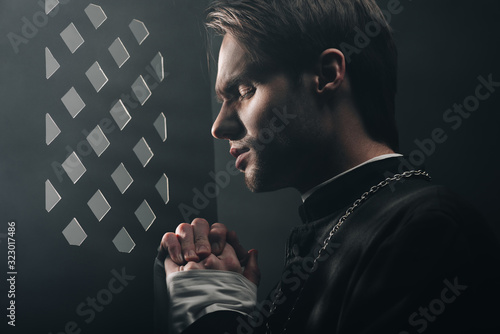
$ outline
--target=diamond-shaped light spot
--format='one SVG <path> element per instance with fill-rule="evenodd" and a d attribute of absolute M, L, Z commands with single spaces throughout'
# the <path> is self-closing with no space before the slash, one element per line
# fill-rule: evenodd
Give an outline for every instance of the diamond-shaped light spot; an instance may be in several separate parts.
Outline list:
<path fill-rule="evenodd" d="M 154 125 L 154 126 L 156 130 L 160 136 L 163 142 L 165 142 L 167 138 L 167 128 L 166 119 L 163 113 L 160 113 L 159 117 L 155 120 Z"/>
<path fill-rule="evenodd" d="M 85 73 L 87 77 L 97 92 L 99 92 L 102 88 L 108 81 L 107 77 L 102 70 L 98 62 L 94 62 L 92 66 Z"/>
<path fill-rule="evenodd" d="M 138 143 L 137 143 L 133 149 L 134 152 L 138 158 L 141 163 L 143 167 L 145 167 L 154 155 L 151 150 L 144 138 L 141 138 Z"/>
<path fill-rule="evenodd" d="M 67 46 L 69 50 L 73 53 L 84 43 L 84 40 L 73 23 L 70 23 L 67 28 L 64 29 L 60 34 L 61 37 Z"/>
<path fill-rule="evenodd" d="M 135 212 L 135 214 L 145 231 L 147 231 L 152 224 L 156 218 L 156 217 L 146 200 L 144 200 L 139 207 Z"/>
<path fill-rule="evenodd" d="M 157 77 L 157 78 L 160 82 L 164 80 L 164 62 L 163 57 L 159 51 L 158 53 L 153 59 L 151 62 L 151 65 Z"/>
<path fill-rule="evenodd" d="M 169 182 L 168 178 L 164 173 L 156 184 L 155 187 L 166 205 L 169 201 Z"/>
<path fill-rule="evenodd" d="M 62 166 L 65 171 L 74 184 L 81 178 L 86 171 L 86 169 L 74 151 L 73 153 L 69 155 L 67 159 L 63 162 Z"/>
<path fill-rule="evenodd" d="M 46 145 L 49 145 L 61 132 L 61 131 L 57 125 L 48 113 L 47 112 L 45 121 L 46 125 Z"/>
<path fill-rule="evenodd" d="M 107 213 L 111 208 L 103 194 L 102 194 L 100 190 L 98 190 L 87 203 L 90 208 L 98 220 L 101 221 L 102 219 Z"/>
<path fill-rule="evenodd" d="M 45 207 L 47 212 L 50 212 L 60 200 L 62 198 L 61 197 L 52 184 L 49 180 L 46 180 L 45 185 Z"/>
<path fill-rule="evenodd" d="M 46 79 L 49 79 L 60 67 L 60 65 L 52 54 L 50 50 L 46 47 L 45 49 L 46 69 Z"/>
<path fill-rule="evenodd" d="M 79 95 L 76 91 L 74 87 L 70 87 L 72 88 L 61 98 L 61 100 L 72 117 L 75 118 L 78 114 L 85 106 L 85 104 Z"/>
<path fill-rule="evenodd" d="M 77 218 L 73 218 L 71 222 L 68 225 L 62 232 L 64 236 L 70 245 L 79 246 L 80 246 L 87 237 L 87 235 L 80 225 L 76 219 Z"/>
<path fill-rule="evenodd" d="M 113 240 L 113 243 L 119 252 L 128 253 L 132 251 L 135 246 L 134 242 L 124 227 L 122 227 L 122 228 L 118 233 Z"/>
<path fill-rule="evenodd" d="M 138 20 L 134 19 L 129 25 L 129 27 L 140 46 L 142 44 L 144 40 L 148 37 L 149 33 L 148 30 L 144 24 L 144 23 Z"/>
<path fill-rule="evenodd" d="M 151 92 L 145 81 L 142 76 L 141 74 L 132 85 L 131 88 L 137 99 L 140 103 L 142 106 L 148 100 L 151 95 Z"/>
<path fill-rule="evenodd" d="M 118 100 L 111 110 L 110 113 L 117 124 L 122 131 L 125 126 L 126 126 L 131 119 L 131 117 L 126 108 L 121 100 Z"/>
<path fill-rule="evenodd" d="M 48 15 L 59 3 L 59 1 L 57 0 L 45 0 L 45 14 Z"/>
<path fill-rule="evenodd" d="M 133 182 L 133 180 L 123 164 L 122 162 L 118 167 L 111 175 L 112 178 L 115 183 L 122 194 L 126 193 L 125 192 Z"/>
<path fill-rule="evenodd" d="M 107 148 L 110 144 L 107 138 L 104 134 L 99 125 L 98 125 L 86 138 L 89 143 L 97 155 L 99 157 Z"/>
<path fill-rule="evenodd" d="M 124 63 L 130 58 L 130 56 L 127 50 L 120 39 L 121 38 L 117 38 L 111 45 L 108 49 L 110 53 L 115 61 L 118 67 L 121 68 Z"/>
<path fill-rule="evenodd" d="M 108 18 L 100 6 L 93 4 L 89 4 L 84 10 L 91 22 L 95 28 L 96 29 Z"/>

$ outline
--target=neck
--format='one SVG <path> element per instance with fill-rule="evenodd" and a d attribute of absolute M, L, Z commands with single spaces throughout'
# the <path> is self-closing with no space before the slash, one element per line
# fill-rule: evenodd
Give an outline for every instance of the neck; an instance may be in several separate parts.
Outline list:
<path fill-rule="evenodd" d="M 316 163 L 308 164 L 308 170 L 302 175 L 306 175 L 309 177 L 303 179 L 295 188 L 300 192 L 302 196 L 309 192 L 314 187 L 342 173 L 378 156 L 386 154 L 392 154 L 395 152 L 385 145 L 377 142 L 370 141 L 360 145 L 358 143 L 356 150 L 343 150 L 343 154 L 324 154 Z M 339 150 L 334 150 L 331 152 L 340 153 Z"/>
<path fill-rule="evenodd" d="M 385 144 L 373 140 L 366 132 L 357 108 L 353 105 L 349 99 L 339 99 L 334 105 L 325 105 L 323 112 L 320 113 L 321 123 L 325 125 L 318 130 L 323 134 L 321 141 L 316 143 L 318 149 L 311 150 L 308 155 L 303 161 L 301 177 L 298 178 L 297 183 L 295 187 L 302 195 L 314 187 L 335 176 L 369 160 L 381 155 L 395 153 L 392 149 Z"/>

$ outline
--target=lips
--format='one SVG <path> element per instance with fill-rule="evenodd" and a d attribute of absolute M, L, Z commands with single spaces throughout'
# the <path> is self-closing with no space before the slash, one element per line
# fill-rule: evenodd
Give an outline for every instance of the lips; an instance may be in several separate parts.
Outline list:
<path fill-rule="evenodd" d="M 249 148 L 236 148 L 234 147 L 230 149 L 230 154 L 234 157 L 236 158 L 235 166 L 236 168 L 241 170 L 241 168 L 240 168 L 243 161 L 248 154 L 247 152 L 251 151 L 250 150 Z"/>
<path fill-rule="evenodd" d="M 234 148 L 234 147 L 230 149 L 230 154 L 234 156 L 236 158 L 238 158 L 238 156 L 244 153 L 249 151 L 249 149 L 247 148 Z"/>

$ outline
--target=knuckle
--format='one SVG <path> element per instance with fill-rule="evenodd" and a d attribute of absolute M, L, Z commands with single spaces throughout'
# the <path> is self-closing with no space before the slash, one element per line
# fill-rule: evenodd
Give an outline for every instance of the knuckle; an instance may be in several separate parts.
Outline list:
<path fill-rule="evenodd" d="M 235 231 L 228 231 L 227 234 L 227 238 L 233 241 L 238 242 L 239 242 L 238 237 Z"/>
<path fill-rule="evenodd" d="M 178 228 L 181 230 L 185 230 L 190 228 L 191 227 L 190 224 L 186 223 L 182 223 L 180 224 L 179 224 Z"/>
<path fill-rule="evenodd" d="M 167 247 L 166 248 L 176 244 L 177 242 L 177 238 L 175 234 L 171 232 L 169 232 L 164 235 L 162 239 L 162 244 Z"/>
<path fill-rule="evenodd" d="M 166 239 L 169 234 L 169 233 L 173 233 L 171 232 L 167 232 L 165 233 L 164 233 L 162 237 L 162 241 L 165 240 L 166 240 Z"/>
<path fill-rule="evenodd" d="M 164 247 L 165 249 L 168 244 L 168 233 L 165 233 L 162 237 L 160 244 L 160 245 Z"/>
<path fill-rule="evenodd" d="M 212 268 L 215 264 L 214 257 L 212 256 L 210 256 L 206 258 L 204 264 L 206 268 Z"/>
<path fill-rule="evenodd" d="M 222 230 L 226 232 L 227 232 L 227 228 L 224 224 L 220 223 L 214 223 L 213 225 L 212 223 L 211 229 L 218 230 Z"/>
<path fill-rule="evenodd" d="M 198 226 L 204 226 L 208 227 L 209 225 L 208 221 L 202 218 L 196 218 L 192 221 L 191 225 Z"/>
<path fill-rule="evenodd" d="M 189 224 L 185 223 L 181 223 L 177 228 L 176 233 L 182 236 L 184 236 L 188 233 L 192 231 L 192 226 Z"/>
<path fill-rule="evenodd" d="M 221 239 L 225 239 L 227 233 L 225 227 L 224 228 L 218 227 L 212 227 L 212 229 L 210 231 L 210 236 L 214 238 Z"/>
<path fill-rule="evenodd" d="M 188 262 L 184 267 L 184 269 L 185 271 L 190 270 L 197 269 L 196 267 L 196 263 L 194 262 Z"/>

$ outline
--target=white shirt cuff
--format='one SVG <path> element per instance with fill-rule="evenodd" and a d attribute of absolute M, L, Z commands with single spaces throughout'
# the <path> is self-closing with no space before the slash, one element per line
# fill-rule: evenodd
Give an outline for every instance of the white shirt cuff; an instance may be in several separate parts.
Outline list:
<path fill-rule="evenodd" d="M 215 270 L 191 270 L 189 271 L 182 271 L 173 273 L 167 276 L 167 288 L 170 295 L 173 326 L 174 333 L 180 333 L 194 322 L 206 314 L 217 311 L 234 311 L 247 315 L 251 313 L 256 305 L 257 297 L 257 286 L 242 275 L 234 272 Z"/>

